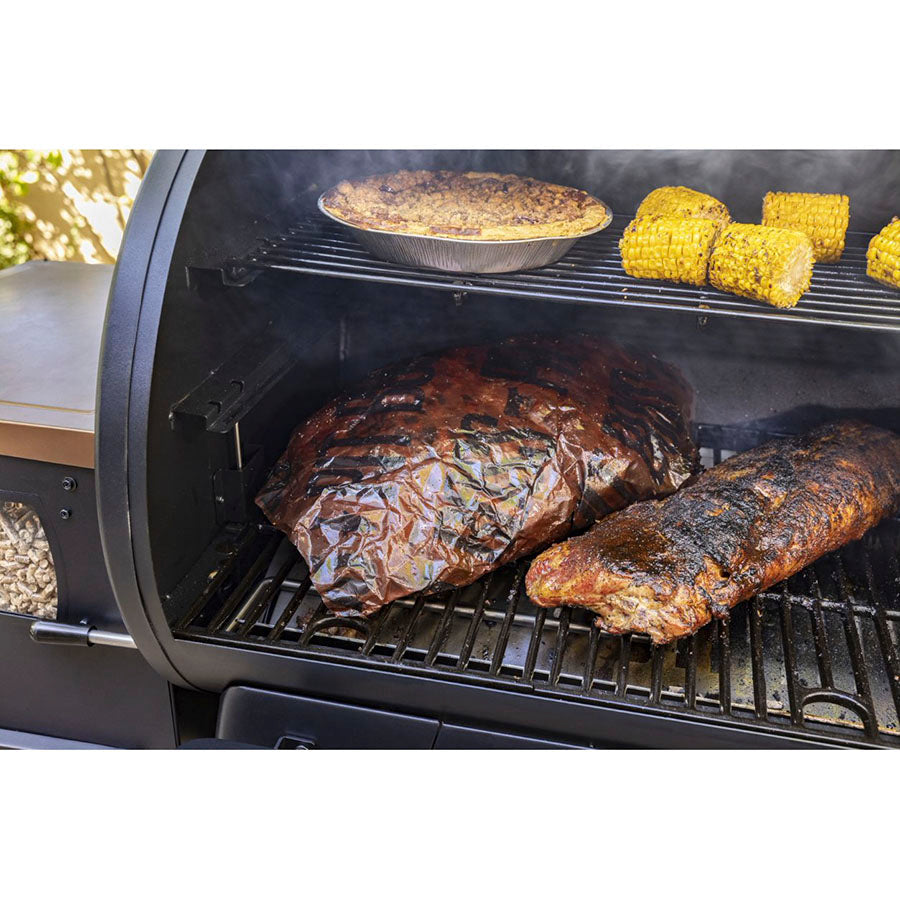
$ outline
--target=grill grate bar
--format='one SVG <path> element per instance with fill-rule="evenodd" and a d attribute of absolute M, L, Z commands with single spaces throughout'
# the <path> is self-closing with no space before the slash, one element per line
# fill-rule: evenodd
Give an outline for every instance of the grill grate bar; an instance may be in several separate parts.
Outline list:
<path fill-rule="evenodd" d="M 517 564 L 512 584 L 507 597 L 507 608 L 501 626 L 490 667 L 490 674 L 495 676 L 499 673 L 507 648 L 512 624 L 515 618 L 521 589 L 527 568 L 527 561 L 522 561 Z"/>
<path fill-rule="evenodd" d="M 224 629 L 227 632 L 235 631 L 239 636 L 246 636 L 254 625 L 259 614 L 265 610 L 269 600 L 275 596 L 284 580 L 295 565 L 296 559 L 292 554 L 281 565 L 274 577 L 263 582 L 262 589 L 252 593 L 247 601 Z"/>
<path fill-rule="evenodd" d="M 321 258 L 317 256 L 277 257 L 273 255 L 267 261 L 266 268 L 301 271 L 307 274 L 326 274 L 353 279 L 363 279 L 433 288 L 444 288 L 483 293 L 522 294 L 542 299 L 576 302 L 611 302 L 603 296 L 614 290 L 618 301 L 625 305 L 657 305 L 662 298 L 668 301 L 667 309 L 680 308 L 694 312 L 743 314 L 758 317 L 804 321 L 804 313 L 820 315 L 823 325 L 833 316 L 841 325 L 857 320 L 859 324 L 885 325 L 889 331 L 900 313 L 900 303 L 890 298 L 873 298 L 865 287 L 839 284 L 835 290 L 829 291 L 816 281 L 797 307 L 771 312 L 752 301 L 741 300 L 712 288 L 683 289 L 665 282 L 627 280 L 611 268 L 582 271 L 579 278 L 546 278 L 520 273 L 508 280 L 493 275 L 489 281 L 447 283 L 445 277 L 433 276 L 423 270 L 410 270 L 417 273 L 415 281 L 402 279 L 393 269 L 338 259 Z M 334 271 L 324 271 L 327 263 Z"/>
<path fill-rule="evenodd" d="M 665 655 L 664 647 L 654 646 L 651 652 L 651 684 L 650 699 L 652 704 L 659 704 L 662 690 L 663 667 Z"/>
<path fill-rule="evenodd" d="M 475 637 L 483 616 L 485 603 L 495 577 L 493 574 L 484 578 L 461 650 L 458 657 L 457 669 L 464 670 L 468 666 L 474 644 Z"/>
<path fill-rule="evenodd" d="M 803 712 L 800 697 L 800 688 L 793 630 L 792 605 L 788 600 L 785 588 L 784 602 L 781 607 L 781 624 L 784 656 L 791 721 L 796 727 L 803 724 Z"/>
<path fill-rule="evenodd" d="M 213 618 L 208 627 L 211 632 L 219 631 L 245 598 L 248 592 L 263 573 L 276 552 L 282 540 L 281 534 L 273 534 L 269 538 L 264 549 L 226 600 L 218 614 Z"/>
<path fill-rule="evenodd" d="M 412 612 L 409 616 L 401 638 L 397 643 L 392 658 L 393 661 L 399 661 L 407 650 L 416 625 L 420 615 L 425 605 L 425 596 L 420 594 L 415 601 Z"/>
<path fill-rule="evenodd" d="M 361 627 L 358 620 L 330 614 L 324 603 L 320 600 L 312 614 L 307 617 L 300 636 L 298 647 L 303 648 L 308 646 L 314 637 L 327 627 L 349 627 L 356 631 L 361 631 L 363 636 L 368 637 L 368 626 Z"/>
<path fill-rule="evenodd" d="M 215 575 L 207 580 L 205 585 L 194 602 L 190 605 L 184 614 L 174 625 L 174 629 L 184 629 L 194 622 L 206 609 L 219 589 L 230 575 L 233 562 L 251 545 L 258 535 L 253 529 L 247 529 L 241 536 L 234 548 L 226 556 L 225 564 L 217 567 Z"/>
<path fill-rule="evenodd" d="M 371 654 L 377 644 L 391 612 L 390 607 L 386 607 L 381 610 L 372 617 L 369 621 L 369 632 L 362 649 L 363 656 L 367 656 Z"/>
<path fill-rule="evenodd" d="M 794 309 L 780 310 L 715 290 L 631 278 L 622 271 L 617 241 L 629 217 L 619 216 L 605 232 L 582 239 L 562 260 L 541 270 L 491 275 L 462 275 L 408 267 L 375 259 L 341 228 L 317 216 L 289 229 L 283 236 L 267 240 L 245 259 L 232 262 L 232 268 L 243 270 L 272 270 L 436 289 L 569 302 L 587 302 L 693 313 L 889 331 L 900 331 L 900 293 L 865 276 L 865 249 L 870 235 L 848 232 L 848 245 L 840 264 L 817 264 L 810 289 Z"/>
<path fill-rule="evenodd" d="M 881 579 L 876 578 L 872 562 L 872 553 L 862 553 L 862 563 L 869 595 L 878 603 L 872 613 L 883 661 L 888 675 L 888 682 L 895 709 L 900 721 L 900 662 L 891 640 L 888 619 L 884 608 L 885 590 Z M 890 574 L 890 582 L 900 587 L 900 563 L 897 556 L 889 552 L 885 547 L 882 535 L 878 533 L 873 542 L 880 560 L 884 562 Z"/>
<path fill-rule="evenodd" d="M 696 709 L 697 691 L 697 646 L 698 640 L 696 634 L 692 634 L 686 640 L 687 647 L 686 652 L 687 660 L 686 664 L 685 685 L 685 690 L 686 702 L 689 709 Z"/>
<path fill-rule="evenodd" d="M 280 639 L 306 595 L 311 585 L 308 573 L 301 581 L 299 585 L 295 590 L 289 602 L 268 635 L 267 640 L 271 642 L 276 642 Z"/>
<path fill-rule="evenodd" d="M 810 567 L 810 577 L 814 588 L 816 599 L 814 606 L 809 610 L 812 623 L 817 662 L 822 686 L 828 688 L 834 688 L 834 681 L 831 652 L 827 639 L 823 607 L 821 601 L 821 588 L 814 567 Z"/>
<path fill-rule="evenodd" d="M 458 594 L 454 591 L 447 601 L 438 626 L 435 632 L 431 643 L 425 657 L 425 664 L 429 666 L 433 665 L 438 653 L 446 640 L 452 623 L 452 616 L 457 604 Z"/>
<path fill-rule="evenodd" d="M 843 616 L 843 621 L 850 654 L 854 678 L 867 714 L 863 717 L 865 731 L 870 738 L 877 737 L 874 706 L 868 672 L 862 647 L 856 618 L 853 612 L 853 589 L 847 576 L 840 554 L 835 554 L 831 557 L 837 578 L 838 588 L 846 604 Z"/>
<path fill-rule="evenodd" d="M 716 630 L 718 654 L 719 682 L 719 699 L 721 711 L 730 716 L 732 703 L 731 694 L 731 659 L 730 636 L 730 619 L 727 617 L 716 621 Z"/>
<path fill-rule="evenodd" d="M 533 680 L 538 650 L 543 636 L 544 624 L 547 614 L 547 609 L 543 607 L 539 607 L 534 618 L 534 625 L 532 631 L 528 650 L 525 663 L 523 669 L 523 680 L 530 683 Z"/>
<path fill-rule="evenodd" d="M 589 284 L 598 277 L 611 277 L 625 284 L 634 283 L 621 267 L 618 252 L 613 260 L 597 255 L 606 252 L 605 248 L 594 246 L 588 254 L 569 253 L 564 261 L 542 269 L 526 270 L 514 274 L 494 274 L 489 277 L 490 283 L 513 283 L 521 279 L 536 283 L 559 283 L 562 275 L 575 283 Z M 279 246 L 261 251 L 253 259 L 259 263 L 331 263 L 364 266 L 384 273 L 396 271 L 396 264 L 375 260 L 359 247 L 343 249 L 333 241 L 325 242 L 313 240 L 301 242 L 285 242 Z M 863 293 L 874 302 L 885 301 L 889 306 L 900 305 L 900 298 L 890 289 L 873 280 L 871 292 L 867 284 L 857 284 L 849 280 L 846 274 L 840 270 L 828 274 L 819 268 L 813 277 L 818 286 L 836 285 L 839 291 L 849 290 Z M 421 270 L 425 276 L 440 280 L 449 276 L 436 270 Z M 673 289 L 682 294 L 690 295 L 690 287 L 672 282 Z M 722 293 L 713 288 L 707 288 L 710 293 Z M 735 299 L 731 294 L 724 297 Z M 583 263 L 576 268 L 576 262 Z"/>
<path fill-rule="evenodd" d="M 620 647 L 616 687 L 616 695 L 624 697 L 627 690 L 628 682 L 628 673 L 631 655 L 632 635 L 624 635 L 620 642 Z"/>
<path fill-rule="evenodd" d="M 881 650 L 888 674 L 888 680 L 898 719 L 900 719 L 900 665 L 890 637 L 887 621 L 883 610 L 878 610 L 874 616 L 874 620 Z"/>
<path fill-rule="evenodd" d="M 887 672 L 890 691 L 898 719 L 900 721 L 900 661 L 891 639 L 887 613 L 883 605 L 886 599 L 882 579 L 876 578 L 873 568 L 871 554 L 865 552 L 862 557 L 864 571 L 869 594 L 878 602 L 872 613 L 883 661 Z M 879 560 L 889 572 L 889 582 L 900 587 L 900 563 L 897 556 L 889 552 L 885 546 L 883 536 L 879 534 L 873 542 L 878 552 Z"/>
<path fill-rule="evenodd" d="M 291 247 L 302 250 L 312 246 L 319 246 L 326 249 L 341 250 L 366 258 L 371 258 L 366 250 L 345 230 L 336 224 L 322 220 L 317 217 L 310 217 L 301 224 L 289 227 L 281 236 L 263 240 L 257 249 L 248 255 L 246 259 L 253 259 L 261 254 Z M 569 264 L 580 257 L 596 262 L 598 249 L 618 252 L 618 243 L 623 226 L 628 220 L 626 216 L 616 216 L 612 225 L 600 233 L 582 238 L 563 259 L 547 268 L 552 269 Z M 866 245 L 871 235 L 863 232 L 847 231 L 847 246 L 839 263 L 818 263 L 816 273 L 841 275 L 845 270 L 842 264 L 848 260 L 862 262 L 866 259 Z"/>
<path fill-rule="evenodd" d="M 588 650 L 585 661 L 582 689 L 584 693 L 590 692 L 593 686 L 594 674 L 596 670 L 596 664 L 599 645 L 599 632 L 596 628 L 592 628 L 590 632 Z"/>
<path fill-rule="evenodd" d="M 563 607 L 560 611 L 558 623 L 557 637 L 550 675 L 550 684 L 554 686 L 558 684 L 564 658 L 564 654 L 569 628 L 571 616 L 571 609 L 567 607 Z"/>
<path fill-rule="evenodd" d="M 758 719 L 766 720 L 768 716 L 765 670 L 765 662 L 763 653 L 762 618 L 764 614 L 763 600 L 758 595 L 750 601 L 749 615 L 750 629 L 751 664 L 754 698 L 754 710 Z"/>
<path fill-rule="evenodd" d="M 577 269 L 560 270 L 561 263 L 539 270 L 524 271 L 507 276 L 501 275 L 482 276 L 488 284 L 497 287 L 513 287 L 525 285 L 567 295 L 571 292 L 589 294 L 605 287 L 619 285 L 626 290 L 635 285 L 636 280 L 624 274 L 618 258 L 605 263 L 586 263 Z M 868 284 L 855 284 L 842 277 L 832 278 L 816 275 L 813 281 L 813 290 L 802 300 L 804 309 L 820 310 L 825 314 L 843 314 L 864 318 L 867 313 L 884 314 L 888 320 L 900 312 L 900 295 L 882 287 L 883 294 L 869 288 Z M 397 270 L 392 264 L 382 263 L 362 254 L 335 253 L 328 249 L 319 249 L 307 245 L 295 251 L 288 248 L 261 254 L 258 262 L 267 268 L 276 267 L 332 265 L 345 270 L 348 276 L 354 271 L 364 271 L 374 275 L 395 275 Z M 638 293 L 643 288 L 657 297 L 662 285 L 672 297 L 694 302 L 698 296 L 698 289 L 672 283 L 643 280 L 637 282 Z M 701 299 L 714 298 L 735 308 L 758 309 L 753 302 L 708 287 L 700 289 Z M 434 271 L 409 269 L 441 286 L 448 276 Z M 848 294 L 856 296 L 853 308 L 847 308 Z"/>

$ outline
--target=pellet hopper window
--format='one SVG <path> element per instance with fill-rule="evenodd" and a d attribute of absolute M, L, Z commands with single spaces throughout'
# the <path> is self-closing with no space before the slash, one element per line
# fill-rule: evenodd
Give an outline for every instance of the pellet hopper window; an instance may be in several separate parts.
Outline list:
<path fill-rule="evenodd" d="M 15 613 L 47 619 L 55 619 L 57 614 L 57 579 L 51 550 L 43 525 L 35 509 L 27 503 L 16 501 L 0 501 L 0 587 L 0 611 Z"/>

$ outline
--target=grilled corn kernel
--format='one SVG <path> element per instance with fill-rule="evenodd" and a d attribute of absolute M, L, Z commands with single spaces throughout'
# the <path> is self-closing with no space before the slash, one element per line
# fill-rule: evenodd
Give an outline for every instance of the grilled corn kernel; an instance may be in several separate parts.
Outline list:
<path fill-rule="evenodd" d="M 660 215 L 636 218 L 626 228 L 620 241 L 623 268 L 628 274 L 638 278 L 660 279 L 697 285 L 705 285 L 708 261 L 718 229 L 716 223 L 706 218 L 684 218 Z"/>
<path fill-rule="evenodd" d="M 881 232 L 873 237 L 869 244 L 867 252 L 867 274 L 873 279 L 893 287 L 900 288 L 900 218 L 895 217 Z"/>
<path fill-rule="evenodd" d="M 709 281 L 715 288 L 783 308 L 793 307 L 809 287 L 813 268 L 814 256 L 812 243 L 808 236 L 801 232 L 753 224 L 732 224 L 721 232 L 714 246 L 709 262 Z"/>
<path fill-rule="evenodd" d="M 813 244 L 816 262 L 835 262 L 841 257 L 845 244 L 845 237 L 849 222 L 849 199 L 846 195 L 830 194 L 768 192 L 763 200 L 762 225 L 801 231 L 809 236 Z"/>
<path fill-rule="evenodd" d="M 646 196 L 638 208 L 636 218 L 649 215 L 663 215 L 690 218 L 704 218 L 713 220 L 720 228 L 730 223 L 731 219 L 728 209 L 722 202 L 711 196 L 683 186 L 666 186 L 654 190 Z"/>

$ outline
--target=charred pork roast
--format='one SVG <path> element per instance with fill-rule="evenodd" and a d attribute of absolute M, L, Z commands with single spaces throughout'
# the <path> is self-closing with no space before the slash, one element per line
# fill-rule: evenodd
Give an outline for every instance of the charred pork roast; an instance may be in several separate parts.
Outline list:
<path fill-rule="evenodd" d="M 852 420 L 820 427 L 804 435 L 773 441 L 731 458 L 706 471 L 694 483 L 665 500 L 638 503 L 599 522 L 590 531 L 548 549 L 532 563 L 525 582 L 529 596 L 538 606 L 584 606 L 598 614 L 597 625 L 610 633 L 643 632 L 659 644 L 693 632 L 742 601 L 799 571 L 821 556 L 861 537 L 863 533 L 900 507 L 900 435 Z"/>

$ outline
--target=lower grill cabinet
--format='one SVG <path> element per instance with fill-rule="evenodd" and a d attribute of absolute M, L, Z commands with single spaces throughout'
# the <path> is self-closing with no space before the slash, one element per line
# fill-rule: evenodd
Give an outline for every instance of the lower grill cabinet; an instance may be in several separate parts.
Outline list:
<path fill-rule="evenodd" d="M 728 619 L 712 623 L 697 634 L 656 649 L 643 637 L 605 635 L 591 625 L 593 616 L 582 610 L 535 608 L 525 596 L 523 583 L 529 560 L 510 565 L 465 588 L 439 595 L 410 597 L 393 603 L 368 620 L 332 616 L 310 586 L 306 566 L 284 536 L 266 527 L 251 526 L 226 532 L 170 598 L 168 608 L 176 637 L 441 678 L 466 678 L 494 688 L 529 686 L 541 696 L 680 717 L 839 744 L 900 747 L 900 521 L 890 519 L 855 542 L 733 610 Z M 707 466 L 772 436 L 701 425 L 699 439 Z"/>

